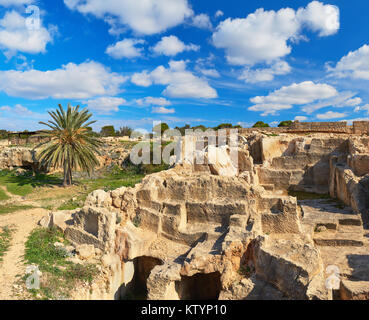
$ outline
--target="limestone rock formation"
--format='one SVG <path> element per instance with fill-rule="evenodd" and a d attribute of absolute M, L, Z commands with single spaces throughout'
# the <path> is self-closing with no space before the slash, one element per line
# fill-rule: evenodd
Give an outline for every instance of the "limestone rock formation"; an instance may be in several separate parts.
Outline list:
<path fill-rule="evenodd" d="M 200 150 L 206 160 L 210 151 L 219 156 L 217 162 L 206 161 L 198 166 L 187 153 L 181 162 L 169 170 L 147 176 L 133 188 L 122 188 L 107 192 L 98 189 L 88 196 L 83 208 L 65 215 L 65 224 L 59 222 L 58 215 L 53 214 L 42 222 L 44 226 L 59 225 L 70 241 L 77 245 L 87 245 L 92 255 L 92 246 L 102 251 L 101 262 L 109 276 L 105 278 L 109 285 L 109 292 L 98 286 L 93 290 L 99 297 L 122 298 L 130 296 L 151 299 L 331 299 L 338 296 L 343 299 L 365 299 L 369 293 L 369 273 L 368 268 L 369 244 L 366 223 L 369 213 L 369 175 L 366 158 L 369 154 L 367 138 L 358 136 L 286 135 L 272 137 L 258 133 L 239 138 L 238 166 L 225 148 L 207 146 Z M 288 189 L 332 195 L 332 199 L 326 198 L 300 201 L 288 195 Z M 332 264 L 340 270 L 340 289 L 332 291 L 327 282 Z"/>
<path fill-rule="evenodd" d="M 12 170 L 15 168 L 25 168 L 34 170 L 38 169 L 38 163 L 35 156 L 35 152 L 32 149 L 23 147 L 6 147 L 0 151 L 0 170 L 5 170 L 3 169 Z"/>

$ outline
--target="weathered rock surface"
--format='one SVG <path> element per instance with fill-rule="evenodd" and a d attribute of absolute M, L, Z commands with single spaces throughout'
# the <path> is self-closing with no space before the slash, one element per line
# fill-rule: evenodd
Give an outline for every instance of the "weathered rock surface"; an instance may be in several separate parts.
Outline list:
<path fill-rule="evenodd" d="M 83 244 L 82 245 L 78 245 L 76 248 L 76 251 L 81 259 L 84 260 L 88 260 L 94 257 L 95 255 L 95 248 L 93 245 Z"/>
<path fill-rule="evenodd" d="M 35 170 L 38 169 L 39 165 L 36 158 L 36 152 L 31 149 L 23 147 L 5 147 L 0 153 L 0 169 L 2 170 L 6 169 L 11 170 L 15 168 L 26 168 Z"/>
<path fill-rule="evenodd" d="M 238 166 L 226 148 L 207 146 L 203 149 L 194 151 L 205 158 L 204 164 L 196 164 L 190 154 L 184 154 L 182 162 L 169 170 L 147 176 L 135 188 L 122 188 L 108 192 L 97 190 L 88 196 L 83 208 L 71 213 L 52 214 L 43 219 L 41 224 L 46 227 L 55 225 L 65 232 L 66 237 L 77 246 L 86 246 L 87 253 L 81 255 L 91 259 L 90 255 L 100 258 L 104 270 L 109 273 L 110 293 L 115 289 L 115 298 L 134 297 L 155 299 L 332 299 L 333 295 L 326 285 L 328 267 L 336 263 L 341 271 L 341 287 L 337 295 L 343 299 L 367 299 L 369 278 L 367 270 L 368 234 L 365 229 L 369 206 L 369 182 L 367 170 L 368 143 L 367 138 L 346 135 L 334 136 L 299 136 L 285 135 L 270 137 L 258 133 L 239 138 Z M 329 194 L 345 203 L 349 207 L 345 208 L 334 199 L 307 201 L 299 201 L 287 195 L 288 189 Z M 94 288 L 100 297 L 107 293 L 98 286 Z M 199 145 L 194 137 L 186 141 L 194 146 Z M 215 162 L 210 161 L 209 151 L 217 156 Z"/>

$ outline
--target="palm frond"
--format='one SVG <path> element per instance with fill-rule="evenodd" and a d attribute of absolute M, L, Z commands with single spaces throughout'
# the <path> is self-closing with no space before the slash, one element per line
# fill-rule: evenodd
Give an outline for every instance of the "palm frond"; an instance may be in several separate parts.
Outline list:
<path fill-rule="evenodd" d="M 49 141 L 40 143 L 36 148 L 40 148 L 37 155 L 40 163 L 48 168 L 63 168 L 66 176 L 66 171 L 71 172 L 79 168 L 86 171 L 90 174 L 99 163 L 96 155 L 100 155 L 99 148 L 102 144 L 100 140 L 93 136 L 87 128 L 97 121 L 90 121 L 92 114 L 85 108 L 80 111 L 80 106 L 72 107 L 68 104 L 66 112 L 60 103 L 59 108 L 54 111 L 50 111 L 49 114 L 52 119 L 47 122 L 41 122 L 39 123 L 48 127 L 50 130 L 39 135 L 42 137 L 49 138 Z"/>

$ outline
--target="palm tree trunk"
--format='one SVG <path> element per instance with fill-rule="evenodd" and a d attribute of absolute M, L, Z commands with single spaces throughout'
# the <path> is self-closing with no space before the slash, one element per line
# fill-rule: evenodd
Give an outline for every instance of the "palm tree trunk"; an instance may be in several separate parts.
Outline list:
<path fill-rule="evenodd" d="M 73 182 L 72 177 L 72 170 L 70 166 L 69 169 L 69 185 L 72 185 Z"/>
<path fill-rule="evenodd" d="M 68 176 L 67 178 L 68 172 L 66 164 L 64 164 L 63 172 L 64 176 L 63 183 L 63 187 L 66 187 L 68 184 Z"/>

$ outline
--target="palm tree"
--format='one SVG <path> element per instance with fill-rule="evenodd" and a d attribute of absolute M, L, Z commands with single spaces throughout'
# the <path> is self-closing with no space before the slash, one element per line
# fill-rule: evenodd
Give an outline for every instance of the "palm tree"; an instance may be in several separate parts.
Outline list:
<path fill-rule="evenodd" d="M 98 149 L 103 143 L 95 137 L 89 127 L 89 126 L 97 121 L 89 121 L 92 115 L 87 109 L 79 110 L 80 106 L 72 107 L 68 103 L 68 109 L 66 112 L 59 103 L 59 110 L 48 112 L 53 120 L 49 120 L 48 123 L 42 122 L 38 123 L 48 126 L 51 130 L 46 131 L 39 136 L 49 138 L 47 142 L 43 142 L 37 147 L 41 148 L 37 155 L 41 165 L 47 168 L 63 168 L 64 175 L 63 186 L 67 186 L 73 184 L 72 175 L 72 171 L 79 168 L 85 171 L 90 175 L 94 167 L 99 164 L 96 154 L 100 154 Z"/>

